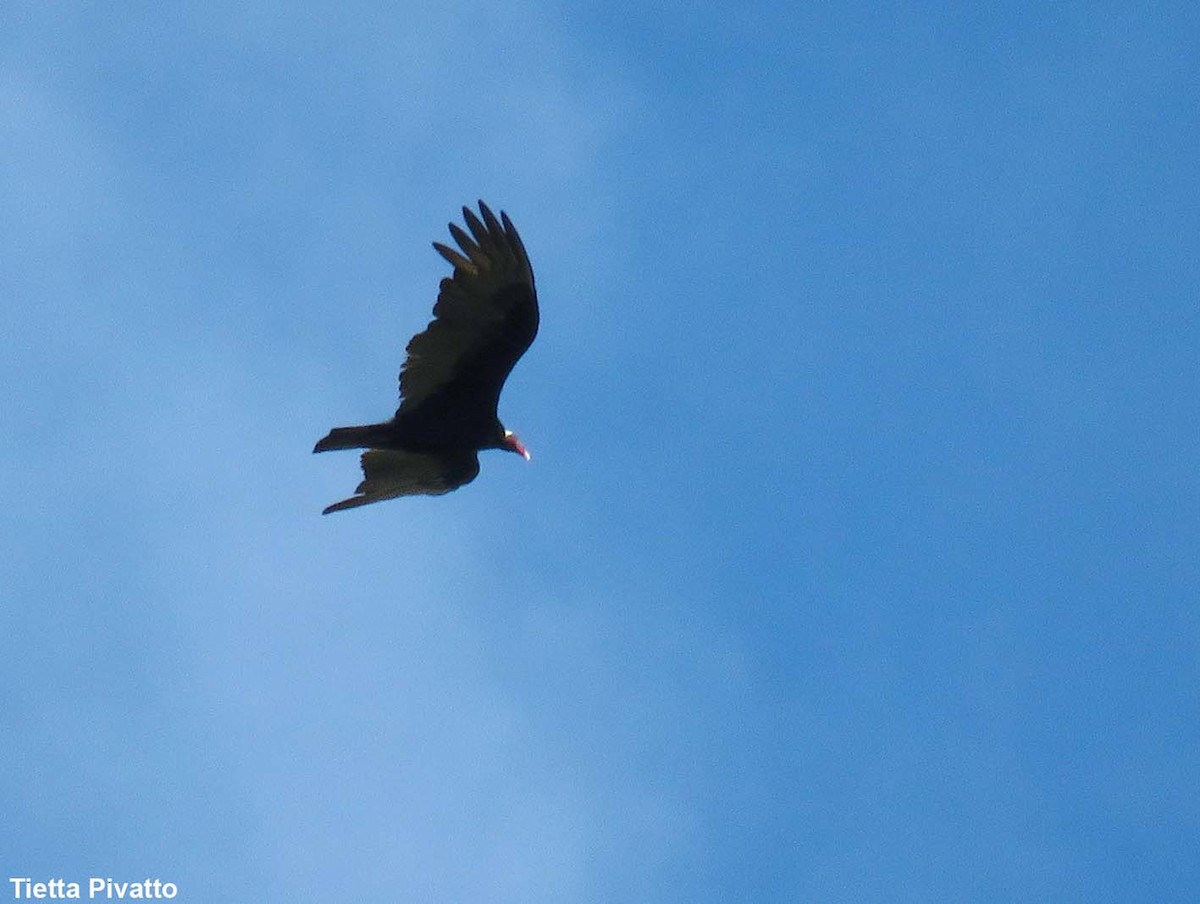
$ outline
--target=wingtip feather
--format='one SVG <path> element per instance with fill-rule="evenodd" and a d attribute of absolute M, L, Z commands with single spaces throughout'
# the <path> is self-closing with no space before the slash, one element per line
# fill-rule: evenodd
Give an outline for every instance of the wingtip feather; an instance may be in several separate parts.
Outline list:
<path fill-rule="evenodd" d="M 432 242 L 434 249 L 448 262 L 457 269 L 461 269 L 470 272 L 476 272 L 476 267 L 468 258 L 463 256 L 460 252 L 448 246 L 438 242 Z"/>
<path fill-rule="evenodd" d="M 502 231 L 500 223 L 487 205 L 480 202 L 480 209 L 490 234 L 495 234 Z"/>
<path fill-rule="evenodd" d="M 476 242 L 481 246 L 486 245 L 488 238 L 488 231 L 478 216 L 468 208 L 463 207 L 464 218 L 468 227 Z"/>
<path fill-rule="evenodd" d="M 323 509 L 321 515 L 327 515 L 336 512 L 350 509 L 374 502 L 379 501 L 377 498 L 363 495 L 357 495 L 332 504 Z"/>

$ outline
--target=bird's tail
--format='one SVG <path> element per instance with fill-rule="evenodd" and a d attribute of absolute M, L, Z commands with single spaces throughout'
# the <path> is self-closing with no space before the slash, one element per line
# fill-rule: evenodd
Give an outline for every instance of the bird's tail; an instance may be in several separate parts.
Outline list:
<path fill-rule="evenodd" d="M 334 428 L 314 446 L 314 453 L 335 450 L 358 448 L 369 448 L 376 444 L 380 437 L 380 430 L 386 425 L 380 424 Z"/>

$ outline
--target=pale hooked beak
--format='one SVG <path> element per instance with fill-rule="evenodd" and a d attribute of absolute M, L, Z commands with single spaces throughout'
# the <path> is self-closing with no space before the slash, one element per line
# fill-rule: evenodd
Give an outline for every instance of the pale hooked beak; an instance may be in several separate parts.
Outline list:
<path fill-rule="evenodd" d="M 515 434 L 509 430 L 505 430 L 505 439 L 508 446 L 514 451 L 521 455 L 527 462 L 531 460 L 531 455 L 527 449 Z"/>

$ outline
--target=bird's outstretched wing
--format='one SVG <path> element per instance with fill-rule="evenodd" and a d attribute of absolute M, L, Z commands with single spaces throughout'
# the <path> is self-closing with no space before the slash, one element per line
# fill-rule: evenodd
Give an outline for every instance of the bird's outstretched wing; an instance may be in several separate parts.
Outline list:
<path fill-rule="evenodd" d="M 510 219 L 502 211 L 499 220 L 482 201 L 478 202 L 482 219 L 464 206 L 463 215 L 470 234 L 453 223 L 448 227 L 461 252 L 435 241 L 434 248 L 454 267 L 453 276 L 442 280 L 432 323 L 409 342 L 400 378 L 401 404 L 396 415 L 409 414 L 436 394 L 453 401 L 445 415 L 468 420 L 490 421 L 495 418 L 498 399 L 508 374 L 537 335 L 539 316 L 533 272 L 523 244 Z"/>
<path fill-rule="evenodd" d="M 371 449 L 361 455 L 361 464 L 365 478 L 356 489 L 357 495 L 331 505 L 323 510 L 325 514 L 398 497 L 412 495 L 441 495 L 468 483 L 478 475 L 480 467 L 477 455 L 472 449 L 451 454 L 429 454 L 377 449 Z"/>

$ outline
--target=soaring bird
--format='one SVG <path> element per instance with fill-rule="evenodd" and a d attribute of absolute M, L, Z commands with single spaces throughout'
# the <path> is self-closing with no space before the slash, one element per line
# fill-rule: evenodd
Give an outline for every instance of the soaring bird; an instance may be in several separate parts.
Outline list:
<path fill-rule="evenodd" d="M 470 234 L 452 222 L 448 229 L 461 251 L 435 241 L 433 248 L 453 266 L 453 275 L 442 280 L 430 325 L 410 340 L 399 379 L 401 403 L 392 419 L 378 424 L 335 428 L 315 445 L 314 452 L 365 447 L 360 460 L 364 476 L 354 496 L 326 507 L 323 514 L 407 495 L 441 495 L 472 481 L 479 473 L 478 451 L 486 449 L 505 449 L 531 459 L 523 443 L 497 418 L 498 399 L 509 372 L 535 339 L 540 321 L 533 273 L 525 248 L 511 221 L 502 210 L 499 220 L 481 200 L 478 216 L 466 206 L 462 213 Z"/>

